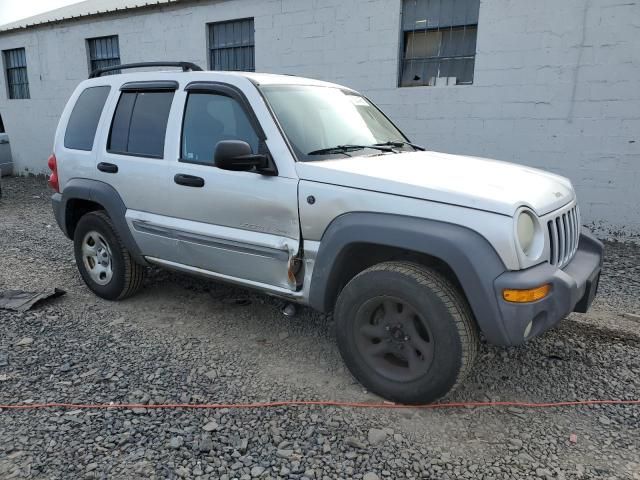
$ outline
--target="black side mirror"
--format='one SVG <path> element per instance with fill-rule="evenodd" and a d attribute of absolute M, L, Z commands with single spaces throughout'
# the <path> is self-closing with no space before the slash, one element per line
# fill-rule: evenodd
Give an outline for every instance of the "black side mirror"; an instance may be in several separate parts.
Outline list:
<path fill-rule="evenodd" d="M 267 173 L 270 167 L 268 157 L 262 154 L 253 154 L 250 146 L 247 142 L 236 140 L 224 140 L 218 142 L 215 148 L 214 157 L 215 166 L 221 169 L 235 171 L 248 171 L 254 168 L 262 173 Z"/>

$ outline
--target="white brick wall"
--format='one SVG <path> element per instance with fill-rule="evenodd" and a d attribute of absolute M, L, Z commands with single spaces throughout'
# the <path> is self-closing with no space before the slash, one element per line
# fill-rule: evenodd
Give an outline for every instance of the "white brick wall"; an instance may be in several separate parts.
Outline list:
<path fill-rule="evenodd" d="M 119 34 L 122 63 L 175 58 L 207 65 L 206 22 L 255 17 L 257 70 L 302 75 L 339 82 L 360 90 L 378 103 L 413 140 L 435 150 L 499 158 L 547 169 L 571 178 L 579 194 L 584 220 L 607 234 L 640 235 L 640 3 L 614 0 L 536 0 L 486 0 L 481 2 L 474 86 L 397 88 L 400 12 L 400 0 L 231 0 L 201 2 L 78 20 L 14 33 L 0 34 L 0 50 L 26 46 L 31 100 L 7 100 L 3 76 L 0 81 L 0 111 L 10 137 L 17 171 L 44 172 L 58 116 L 74 86 L 88 74 L 85 38 Z"/>

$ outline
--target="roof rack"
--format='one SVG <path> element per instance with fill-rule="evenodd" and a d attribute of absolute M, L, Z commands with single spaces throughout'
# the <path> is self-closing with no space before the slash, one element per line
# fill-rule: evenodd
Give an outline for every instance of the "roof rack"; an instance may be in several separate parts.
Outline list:
<path fill-rule="evenodd" d="M 190 71 L 202 71 L 203 69 L 199 66 L 190 62 L 143 62 L 139 63 L 133 63 L 129 64 L 115 65 L 97 69 L 90 73 L 89 78 L 96 78 L 107 72 L 119 70 L 149 67 L 181 67 L 183 72 Z"/>

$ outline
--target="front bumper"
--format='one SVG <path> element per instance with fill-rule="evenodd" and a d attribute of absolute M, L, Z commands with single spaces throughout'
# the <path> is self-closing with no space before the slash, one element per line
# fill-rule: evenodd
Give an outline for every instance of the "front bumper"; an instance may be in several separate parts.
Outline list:
<path fill-rule="evenodd" d="M 581 235 L 578 248 L 573 258 L 562 270 L 547 263 L 541 264 L 525 270 L 505 272 L 495 280 L 494 287 L 502 324 L 502 339 L 499 343 L 507 345 L 517 345 L 541 334 L 556 324 L 573 311 L 583 313 L 587 311 L 596 295 L 603 258 L 603 244 L 584 230 Z M 505 301 L 502 297 L 502 289 L 528 289 L 537 287 L 544 284 L 551 284 L 551 292 L 543 299 L 528 303 L 513 303 Z M 525 338 L 525 332 L 531 322 L 531 327 Z"/>

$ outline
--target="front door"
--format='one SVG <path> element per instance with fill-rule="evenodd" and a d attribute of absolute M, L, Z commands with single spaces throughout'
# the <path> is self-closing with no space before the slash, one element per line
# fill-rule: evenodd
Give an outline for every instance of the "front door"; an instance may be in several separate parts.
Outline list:
<path fill-rule="evenodd" d="M 170 166 L 171 215 L 175 223 L 172 227 L 178 239 L 178 249 L 181 263 L 215 273 L 222 277 L 289 290 L 296 290 L 295 278 L 290 274 L 290 260 L 298 253 L 300 236 L 297 201 L 297 179 L 264 175 L 250 171 L 229 171 L 216 168 L 213 157 L 216 144 L 222 140 L 241 140 L 247 142 L 255 153 L 266 153 L 265 136 L 249 104 L 240 92 L 228 85 L 213 84 L 186 90 L 180 145 L 180 158 Z"/>

